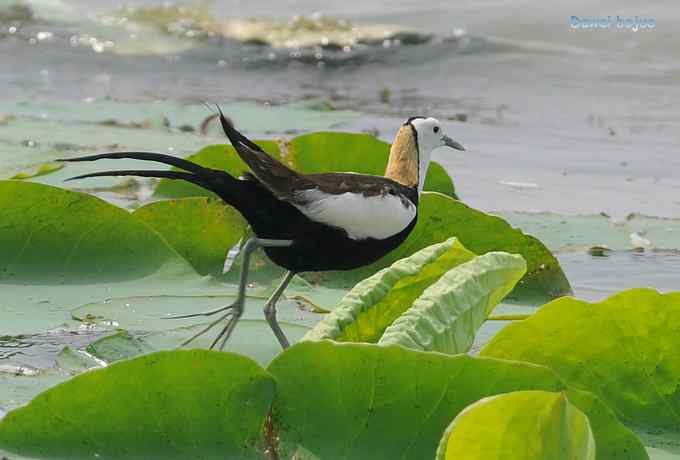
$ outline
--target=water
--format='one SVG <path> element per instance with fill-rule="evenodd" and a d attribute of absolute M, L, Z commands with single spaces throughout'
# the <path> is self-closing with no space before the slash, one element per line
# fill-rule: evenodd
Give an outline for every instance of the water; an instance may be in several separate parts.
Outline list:
<path fill-rule="evenodd" d="M 136 0 L 124 3 L 138 10 L 118 13 L 123 1 L 34 0 L 16 4 L 15 0 L 0 0 L 0 180 L 25 168 L 59 156 L 120 147 L 186 153 L 221 139 L 216 131 L 204 136 L 177 130 L 180 125 L 196 128 L 209 113 L 199 105 L 204 100 L 234 105 L 242 117 L 236 121 L 254 137 L 276 137 L 300 131 L 326 128 L 373 132 L 389 141 L 404 118 L 423 113 L 443 119 L 447 131 L 467 148 L 466 153 L 435 152 L 435 158 L 449 169 L 461 198 L 473 207 L 497 213 L 542 239 L 555 251 L 579 297 L 596 301 L 622 289 L 644 286 L 667 291 L 680 289 L 680 166 L 680 49 L 677 45 L 680 16 L 677 0 L 606 0 L 595 3 L 578 0 L 546 3 L 540 0 L 399 0 L 376 0 L 363 2 L 295 0 L 219 0 L 178 10 L 175 6 L 148 11 L 160 2 Z M 638 15 L 657 18 L 656 30 L 571 30 L 569 16 Z M 36 353 L 51 354 L 64 342 L 43 334 Z M 588 255 L 588 247 L 605 243 L 615 251 L 605 257 Z M 633 252 L 632 233 L 651 242 L 644 252 Z M 109 122 L 142 125 L 139 129 L 120 128 Z M 37 392 L 29 387 L 17 405 Z M 631 224 L 630 213 L 646 216 Z M 235 32 L 238 25 L 246 27 L 246 35 Z M 290 23 L 296 14 L 307 18 Z M 249 29 L 247 18 L 258 18 Z"/>
<path fill-rule="evenodd" d="M 33 10 L 33 20 L 5 22 L 0 41 L 0 82 L 5 100 L 34 102 L 111 100 L 144 104 L 158 100 L 184 102 L 246 100 L 281 103 L 316 97 L 325 100 L 331 108 L 357 109 L 368 115 L 360 124 L 346 128 L 377 129 L 380 135 L 389 139 L 403 117 L 426 112 L 451 121 L 449 129 L 470 151 L 465 156 L 441 157 L 451 168 L 467 203 L 487 210 L 549 211 L 572 214 L 606 212 L 620 217 L 632 212 L 665 217 L 680 215 L 680 159 L 672 153 L 680 140 L 680 55 L 672 33 L 680 27 L 680 10 L 673 1 L 658 0 L 640 5 L 630 0 L 599 2 L 596 8 L 583 1 L 562 2 L 547 9 L 537 0 L 462 2 L 371 1 L 348 10 L 344 2 L 282 1 L 218 1 L 180 13 L 141 13 L 121 24 L 121 18 L 132 14 L 113 14 L 122 3 L 109 0 L 93 4 L 80 0 L 36 0 L 25 4 Z M 250 16 L 286 22 L 294 15 L 322 13 L 332 21 L 346 21 L 367 29 L 408 32 L 416 44 L 380 44 L 352 46 L 347 52 L 332 47 L 282 48 L 244 44 L 222 35 L 225 25 Z M 637 32 L 618 30 L 584 31 L 569 28 L 570 14 L 639 14 L 658 18 L 657 29 Z M 328 32 L 312 33 L 319 42 L 341 29 L 340 25 Z M 310 34 L 303 26 L 289 33 L 293 40 Z M 535 189 L 519 189 L 507 183 L 535 183 Z M 136 1 L 137 8 L 156 3 Z M 168 19 L 158 27 L 158 16 Z"/>

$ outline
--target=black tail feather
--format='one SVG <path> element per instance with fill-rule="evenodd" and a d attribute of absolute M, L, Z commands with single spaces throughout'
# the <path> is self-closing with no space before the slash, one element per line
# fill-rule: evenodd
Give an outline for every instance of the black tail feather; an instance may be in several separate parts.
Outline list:
<path fill-rule="evenodd" d="M 169 155 L 151 152 L 114 152 L 112 153 L 105 153 L 86 156 L 73 158 L 62 159 L 56 160 L 62 162 L 70 162 L 93 161 L 101 159 L 131 159 L 153 161 L 169 165 L 198 174 L 206 173 L 207 169 L 190 161 Z"/>
<path fill-rule="evenodd" d="M 158 178 L 177 179 L 189 181 L 198 185 L 205 186 L 204 181 L 199 177 L 193 174 L 181 171 L 169 171 L 147 170 L 119 170 L 117 171 L 104 171 L 85 174 L 65 179 L 65 181 L 69 181 L 95 177 L 106 177 L 111 176 L 115 177 L 124 176 L 153 177 Z"/>

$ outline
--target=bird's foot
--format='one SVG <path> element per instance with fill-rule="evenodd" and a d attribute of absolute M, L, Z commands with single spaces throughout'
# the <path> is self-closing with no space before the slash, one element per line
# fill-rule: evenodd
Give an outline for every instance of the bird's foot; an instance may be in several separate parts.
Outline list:
<path fill-rule="evenodd" d="M 243 312 L 243 301 L 238 301 L 230 305 L 213 310 L 205 312 L 167 317 L 166 319 L 180 319 L 204 316 L 207 317 L 222 313 L 218 318 L 200 331 L 184 341 L 179 346 L 180 348 L 189 344 L 212 329 L 219 324 L 226 321 L 226 324 L 210 345 L 210 349 L 214 349 L 218 346 L 222 350 L 234 329 Z"/>

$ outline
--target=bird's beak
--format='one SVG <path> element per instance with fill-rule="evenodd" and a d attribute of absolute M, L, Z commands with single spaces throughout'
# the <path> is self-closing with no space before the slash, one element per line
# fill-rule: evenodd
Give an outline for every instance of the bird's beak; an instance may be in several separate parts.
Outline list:
<path fill-rule="evenodd" d="M 454 149 L 462 151 L 466 150 L 465 149 L 461 144 L 456 141 L 445 135 L 443 135 L 441 141 L 442 139 L 442 144 L 443 146 L 447 146 Z"/>

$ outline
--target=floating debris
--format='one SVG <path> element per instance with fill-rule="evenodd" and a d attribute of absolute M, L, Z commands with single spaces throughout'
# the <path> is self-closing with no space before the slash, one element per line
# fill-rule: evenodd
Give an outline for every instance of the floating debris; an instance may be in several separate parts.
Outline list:
<path fill-rule="evenodd" d="M 281 62 L 298 61 L 314 63 L 321 66 L 331 62 L 350 60 L 367 50 L 388 50 L 402 46 L 426 44 L 432 42 L 436 35 L 395 25 L 377 24 L 354 24 L 345 19 L 331 17 L 320 14 L 294 16 L 288 19 L 282 18 L 257 17 L 219 20 L 212 15 L 206 1 L 186 5 L 168 4 L 146 7 L 125 7 L 99 19 L 101 23 L 129 31 L 128 35 L 133 38 L 110 43 L 111 51 L 120 54 L 147 54 L 153 47 L 153 40 L 142 39 L 157 34 L 178 38 L 178 42 L 166 49 L 155 50 L 162 54 L 174 54 L 194 47 L 200 42 L 220 40 L 232 41 L 244 47 L 238 62 Z M 440 38 L 439 42 L 461 41 L 461 37 L 455 35 Z M 227 61 L 222 58 L 217 62 L 220 67 L 226 67 Z M 109 50 L 108 43 L 98 47 L 103 51 Z M 76 37 L 78 41 L 73 45 L 88 44 Z"/>
<path fill-rule="evenodd" d="M 504 181 L 499 181 L 499 184 L 508 186 L 513 188 L 520 189 L 535 189 L 539 188 L 539 185 L 535 183 L 529 182 Z"/>
<path fill-rule="evenodd" d="M 641 234 L 637 232 L 630 233 L 630 241 L 632 246 L 636 249 L 648 249 L 652 247 L 652 242 L 648 239 L 644 238 Z"/>
<path fill-rule="evenodd" d="M 40 370 L 29 366 L 6 365 L 2 364 L 4 365 L 0 365 L 0 374 L 8 374 L 16 376 L 36 376 L 40 374 Z"/>
<path fill-rule="evenodd" d="M 447 120 L 454 121 L 463 122 L 467 122 L 468 120 L 468 115 L 465 113 L 458 113 L 447 117 Z"/>
<path fill-rule="evenodd" d="M 39 143 L 35 141 L 30 139 L 27 139 L 20 142 L 20 145 L 27 147 L 34 148 L 39 147 Z"/>
<path fill-rule="evenodd" d="M 213 20 L 206 2 L 195 2 L 189 5 L 182 5 L 167 3 L 157 6 L 146 6 L 142 7 L 132 6 L 126 6 L 117 11 L 115 16 L 107 19 L 141 24 L 153 26 L 165 33 L 175 36 L 194 39 L 204 39 L 213 35 L 219 30 L 219 24 Z"/>
<path fill-rule="evenodd" d="M 151 123 L 148 119 L 141 122 L 123 122 L 113 119 L 108 119 L 97 123 L 102 126 L 111 127 L 123 128 L 142 129 L 147 129 L 151 127 Z"/>
<path fill-rule="evenodd" d="M 59 170 L 63 169 L 65 165 L 62 163 L 44 163 L 35 168 L 26 171 L 22 171 L 14 175 L 10 179 L 18 180 L 22 180 L 41 176 L 46 175 Z"/>
<path fill-rule="evenodd" d="M 316 13 L 308 16 L 295 16 L 288 20 L 272 18 L 253 18 L 234 20 L 229 21 L 221 25 L 220 32 L 225 38 L 229 38 L 245 43 L 256 45 L 267 45 L 279 49 L 295 49 L 319 47 L 325 49 L 348 52 L 354 47 L 360 45 L 368 45 L 388 47 L 404 44 L 417 44 L 426 43 L 432 39 L 433 35 L 411 30 L 405 30 L 402 26 L 382 25 L 355 25 L 344 19 L 339 19 Z"/>
<path fill-rule="evenodd" d="M 590 248 L 589 248 L 588 252 L 591 256 L 598 257 L 608 257 L 611 252 L 610 248 L 604 245 L 600 245 L 602 246 L 594 246 Z"/>
<path fill-rule="evenodd" d="M 389 104 L 391 99 L 391 90 L 388 88 L 382 88 L 379 93 L 379 97 L 380 101 L 381 102 L 385 104 Z"/>
<path fill-rule="evenodd" d="M 299 294 L 295 295 L 287 296 L 287 299 L 296 302 L 298 309 L 309 312 L 320 314 L 327 314 L 331 312 L 331 310 L 322 307 L 317 304 L 307 297 Z"/>
<path fill-rule="evenodd" d="M 19 3 L 14 3 L 9 5 L 0 7 L 0 24 L 6 24 L 31 23 L 34 19 L 34 11 L 27 5 Z"/>
<path fill-rule="evenodd" d="M 0 126 L 6 126 L 11 121 L 15 119 L 15 117 L 11 115 L 7 114 L 0 114 Z"/>

